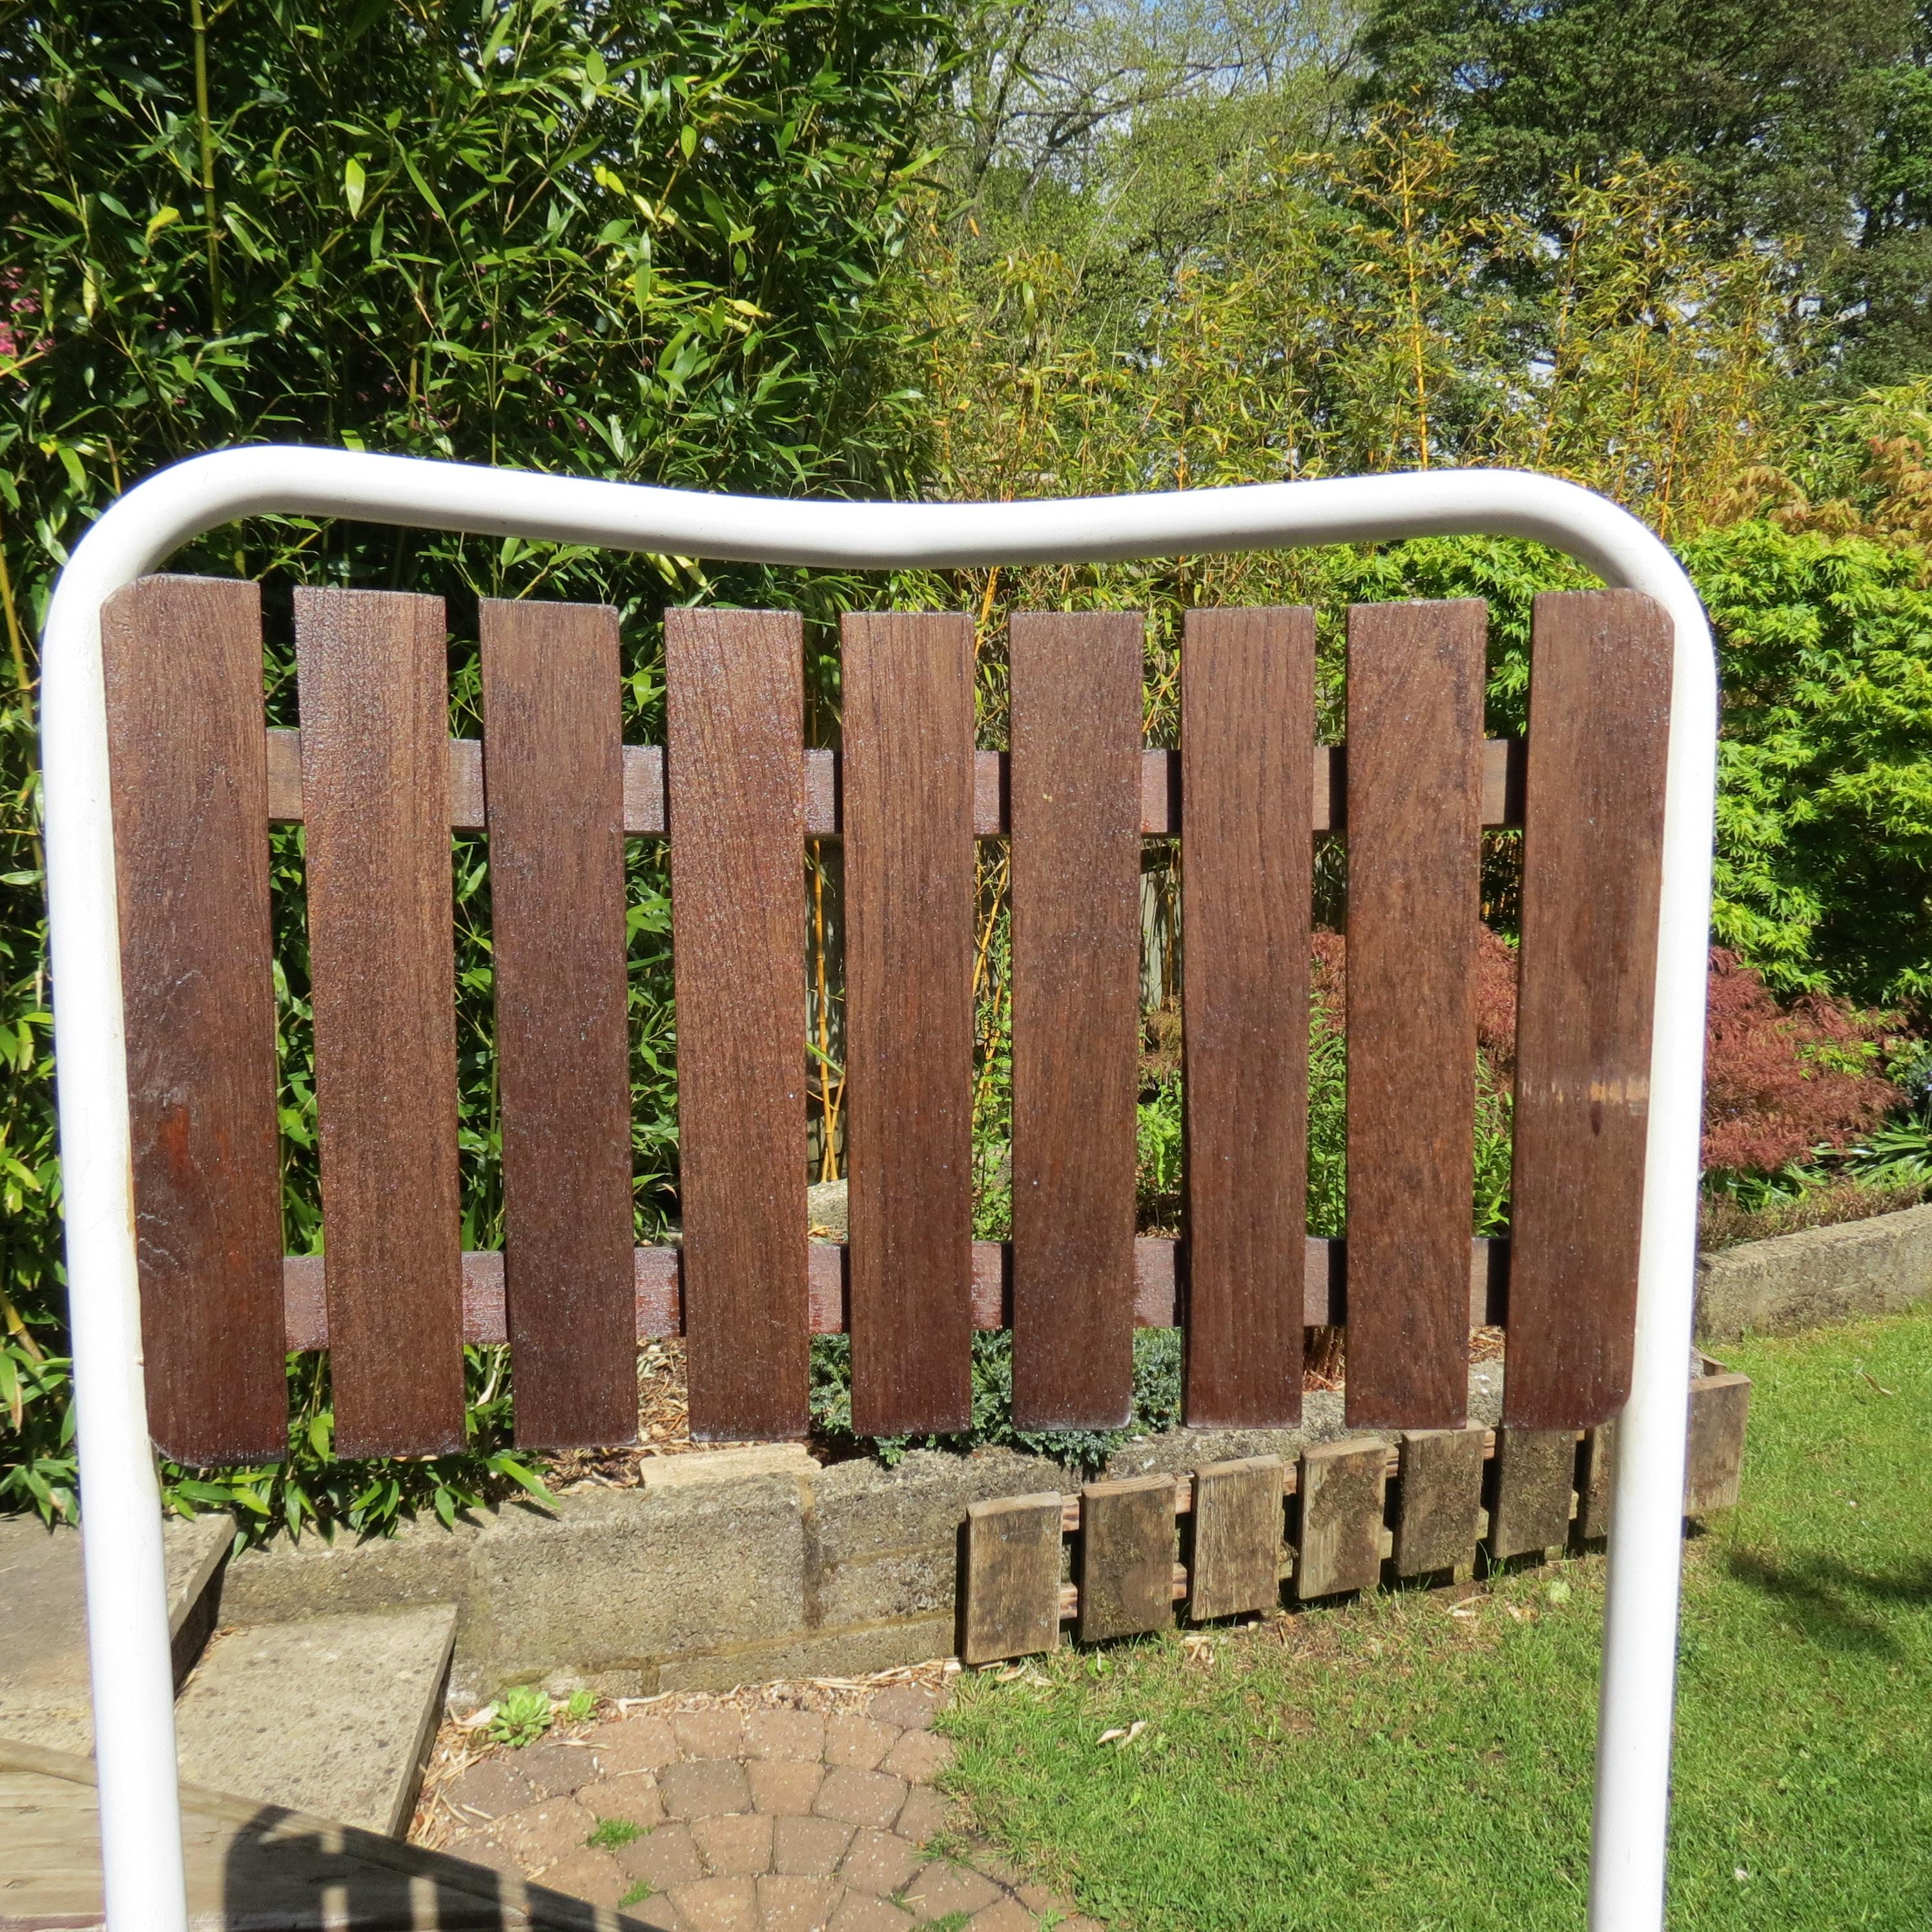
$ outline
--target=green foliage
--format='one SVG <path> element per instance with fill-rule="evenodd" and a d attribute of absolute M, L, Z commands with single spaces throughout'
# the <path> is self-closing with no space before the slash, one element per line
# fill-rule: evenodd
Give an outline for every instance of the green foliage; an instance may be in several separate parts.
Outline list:
<path fill-rule="evenodd" d="M 814 1436 L 832 1447 L 863 1444 L 890 1468 L 915 1448 L 964 1450 L 985 1445 L 1012 1446 L 1053 1459 L 1072 1468 L 1091 1474 L 1135 1434 L 1159 1431 L 1178 1424 L 1181 1408 L 1181 1336 L 1178 1330 L 1144 1328 L 1134 1334 L 1132 1402 L 1128 1424 L 1118 1431 L 1021 1430 L 1012 1424 L 1012 1336 L 1006 1330 L 976 1333 L 972 1342 L 972 1426 L 959 1436 L 860 1438 L 851 1430 L 850 1346 L 844 1335 L 814 1337 L 811 1359 L 811 1414 Z"/>
<path fill-rule="evenodd" d="M 539 1687 L 520 1684 L 507 1690 L 498 1702 L 488 1729 L 491 1742 L 520 1749 L 537 1742 L 550 1727 L 554 1718 L 550 1697 Z"/>
<path fill-rule="evenodd" d="M 588 1848 L 614 1852 L 630 1844 L 644 1834 L 645 1828 L 633 1821 L 621 1819 L 599 1817 L 593 1831 L 584 1841 Z"/>
<path fill-rule="evenodd" d="M 926 95 L 950 46 L 947 16 L 914 0 L 592 7 L 553 0 L 278 0 L 160 15 L 129 0 L 62 1 L 0 19 L 0 596 L 10 670 L 0 704 L 0 1505 L 70 1514 L 73 1497 L 34 764 L 34 628 L 68 550 L 109 499 L 162 464 L 200 450 L 261 440 L 338 445 L 641 481 L 769 491 L 905 489 L 918 426 L 889 366 L 896 318 L 884 293 L 901 251 Z M 814 702 L 822 686 L 825 620 L 855 595 L 846 579 L 706 572 L 688 562 L 288 519 L 218 531 L 182 554 L 176 568 L 265 580 L 272 721 L 293 723 L 288 587 L 296 581 L 405 588 L 444 596 L 452 622 L 452 727 L 475 728 L 475 599 L 531 595 L 615 604 L 625 617 L 626 734 L 662 739 L 656 610 L 700 596 L 790 603 L 812 622 Z M 368 1532 L 418 1507 L 444 1516 L 531 1478 L 508 1450 L 508 1388 L 500 1352 L 471 1352 L 470 1452 L 429 1463 L 334 1465 L 321 1367 L 291 1363 L 293 1456 L 280 1472 L 163 1472 L 172 1506 L 235 1505 L 252 1529 L 333 1519 Z M 638 1226 L 659 1228 L 673 1196 L 675 1156 L 668 921 L 661 858 L 638 856 L 629 879 Z M 494 1242 L 501 1211 L 490 1043 L 488 880 L 479 840 L 457 855 L 464 1238 Z M 299 835 L 274 841 L 287 1246 L 302 1252 L 319 1241 Z"/>
<path fill-rule="evenodd" d="M 641 1880 L 635 1882 L 628 1888 L 618 1902 L 619 1910 L 626 1910 L 650 1898 L 652 1894 L 652 1888 L 648 1882 Z"/>

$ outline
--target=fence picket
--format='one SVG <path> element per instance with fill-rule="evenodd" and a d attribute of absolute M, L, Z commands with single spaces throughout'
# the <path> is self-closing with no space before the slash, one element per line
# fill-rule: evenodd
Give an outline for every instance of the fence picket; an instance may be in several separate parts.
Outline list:
<path fill-rule="evenodd" d="M 464 1443 L 456 1065 L 445 620 L 441 599 L 382 592 L 298 589 L 295 610 L 306 832 L 307 900 L 335 1446 L 350 1456 L 448 1452 Z"/>
<path fill-rule="evenodd" d="M 151 1433 L 170 1456 L 192 1464 L 274 1460 L 286 1451 L 287 1396 L 282 1348 L 281 1210 L 268 854 L 260 591 L 256 584 L 166 576 L 145 578 L 119 592 L 103 610 L 102 640 L 110 740 L 145 1372 Z"/>
<path fill-rule="evenodd" d="M 675 992 L 677 1010 L 685 1312 L 692 1435 L 712 1439 L 802 1437 L 808 1423 L 808 1232 L 803 1192 L 806 1138 L 802 625 L 796 614 L 676 608 L 666 613 L 668 793 Z"/>
<path fill-rule="evenodd" d="M 1308 609 L 1190 611 L 1183 652 L 1182 790 L 1186 816 L 1182 881 L 1188 969 L 1184 978 L 1188 1286 L 1185 1413 L 1191 1426 L 1292 1426 L 1301 1416 L 1312 843 L 1306 820 L 1315 752 L 1315 618 Z"/>
<path fill-rule="evenodd" d="M 964 615 L 863 614 L 844 620 L 842 659 L 849 1244 L 853 1427 L 866 1436 L 964 1430 L 971 1420 L 973 970 L 974 904 L 973 624 Z"/>
<path fill-rule="evenodd" d="M 1512 1177 L 1513 1250 L 1504 1420 L 1527 1428 L 1579 1428 L 1609 1419 L 1630 1390 L 1648 1104 L 1672 636 L 1668 614 L 1639 592 L 1612 590 L 1543 596 L 1536 599 L 1533 628 Z"/>
<path fill-rule="evenodd" d="M 485 782 L 489 819 L 494 993 L 502 1126 L 507 1326 L 513 1354 L 516 1441 L 545 1449 L 620 1443 L 636 1436 L 637 1402 L 620 676 L 616 612 L 608 608 L 487 599 L 480 606 Z"/>
<path fill-rule="evenodd" d="M 1486 608 L 1479 601 L 1357 607 L 1348 626 L 1347 1110 L 1348 1368 L 1345 1408 L 1351 1426 L 1457 1427 L 1466 1419 L 1475 1049 L 1473 956 L 1478 922 Z"/>
<path fill-rule="evenodd" d="M 1110 1427 L 1126 1421 L 1131 1401 L 1138 1066 L 1142 618 L 1115 614 L 1018 614 L 1010 626 L 1012 1022 L 1013 1419 L 1022 1427 Z"/>

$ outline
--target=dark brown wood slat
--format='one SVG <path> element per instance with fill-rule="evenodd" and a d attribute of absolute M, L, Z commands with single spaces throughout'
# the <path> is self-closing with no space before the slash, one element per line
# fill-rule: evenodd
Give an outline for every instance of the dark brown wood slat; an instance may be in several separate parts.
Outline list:
<path fill-rule="evenodd" d="M 1646 1132 L 1672 643 L 1671 621 L 1660 606 L 1635 591 L 1544 595 L 1534 604 L 1530 695 L 1531 757 L 1526 800 L 1512 1181 L 1513 1269 L 1503 1419 L 1523 1428 L 1574 1428 L 1604 1421 L 1621 1409 L 1630 1390 Z"/>
<path fill-rule="evenodd" d="M 1159 1474 L 1084 1484 L 1082 1493 L 1078 1635 L 1082 1642 L 1093 1642 L 1172 1626 L 1176 1539 L 1174 1478 Z"/>
<path fill-rule="evenodd" d="M 1312 843 L 1306 827 L 1315 746 L 1315 620 L 1312 610 L 1190 611 L 1183 648 L 1182 791 L 1186 802 L 1182 910 L 1189 953 L 1183 991 L 1186 1066 L 1186 1216 L 1189 1257 L 1185 1414 L 1191 1426 L 1292 1426 L 1301 1417 Z"/>
<path fill-rule="evenodd" d="M 480 612 L 508 1328 L 513 1354 L 516 1441 L 545 1449 L 626 1443 L 636 1436 L 637 1398 L 619 650 L 616 612 L 602 607 L 485 599 Z"/>
<path fill-rule="evenodd" d="M 972 1303 L 971 1117 L 974 890 L 973 621 L 962 614 L 848 615 L 842 627 L 847 1074 L 853 1427 L 862 1436 L 963 1430 L 970 1423 Z"/>
<path fill-rule="evenodd" d="M 127 586 L 106 602 L 102 616 L 143 1351 L 150 1433 L 168 1456 L 190 1465 L 256 1462 L 280 1457 L 287 1436 L 280 1264 L 282 1242 L 259 586 L 253 584 L 155 576 Z"/>
<path fill-rule="evenodd" d="M 446 628 L 440 599 L 356 591 L 297 590 L 294 606 L 304 760 L 308 913 L 336 1448 L 348 1456 L 429 1454 L 459 1449 L 464 1440 Z"/>
<path fill-rule="evenodd" d="M 624 827 L 628 835 L 662 836 L 666 829 L 663 750 L 655 746 L 627 746 L 624 752 Z M 1483 814 L 1486 829 L 1520 826 L 1526 750 L 1524 740 L 1490 740 L 1484 746 Z M 1141 777 L 1141 831 L 1147 837 L 1174 836 L 1182 831 L 1180 752 L 1159 748 L 1143 750 Z M 842 833 L 839 752 L 815 748 L 805 752 L 806 831 L 809 837 L 838 837 Z M 268 731 L 269 817 L 274 822 L 299 823 L 302 817 L 299 731 L 278 728 Z M 1007 755 L 992 750 L 974 754 L 973 824 L 976 838 L 1004 836 L 1009 830 Z M 1346 747 L 1318 745 L 1313 750 L 1311 830 L 1316 832 L 1346 830 Z M 455 830 L 482 829 L 485 823 L 479 742 L 473 740 L 451 740 L 451 813 Z"/>
<path fill-rule="evenodd" d="M 806 1138 L 802 625 L 793 614 L 679 609 L 667 612 L 668 767 L 684 1242 L 683 1270 L 692 1433 L 714 1439 L 801 1437 L 807 1429 L 808 1226 L 802 1202 Z"/>
<path fill-rule="evenodd" d="M 1136 1097 L 1138 1048 L 1140 740 L 1144 620 L 1136 615 L 1021 614 L 1012 618 L 1010 636 L 1012 784 L 1014 1420 L 1022 1426 L 1109 1427 L 1127 1420 L 1131 1395 Z"/>
<path fill-rule="evenodd" d="M 1352 1426 L 1456 1427 L 1466 1419 L 1475 1046 L 1473 970 L 1478 918 L 1485 607 L 1478 601 L 1356 608 L 1348 621 L 1347 1214 L 1349 1271 L 1347 1418 Z"/>

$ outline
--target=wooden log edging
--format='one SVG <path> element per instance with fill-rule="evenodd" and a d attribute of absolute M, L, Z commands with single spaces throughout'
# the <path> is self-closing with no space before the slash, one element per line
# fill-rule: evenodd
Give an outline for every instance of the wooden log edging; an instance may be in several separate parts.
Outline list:
<path fill-rule="evenodd" d="M 969 1666 L 1038 1653 L 1058 1643 L 1068 1622 L 1083 1642 L 1148 1631 L 1278 1607 L 1283 1583 L 1299 1603 L 1414 1578 L 1466 1579 L 1478 1562 L 1579 1550 L 1606 1536 L 1616 1423 L 1584 1432 L 1552 1433 L 1481 1428 L 1356 1436 L 1310 1445 L 1292 1460 L 1268 1456 L 1208 1466 L 1185 1474 L 1088 1484 L 1076 1495 L 1046 1492 L 968 1504 L 962 1556 L 959 1651 Z M 1750 1382 L 1744 1374 L 1719 1370 L 1692 1378 L 1684 1516 L 1696 1520 L 1738 1502 Z"/>

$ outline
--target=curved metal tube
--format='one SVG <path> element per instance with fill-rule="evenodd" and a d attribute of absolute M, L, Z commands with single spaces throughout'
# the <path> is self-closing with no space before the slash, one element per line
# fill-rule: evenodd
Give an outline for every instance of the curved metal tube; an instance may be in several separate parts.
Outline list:
<path fill-rule="evenodd" d="M 1466 533 L 1515 535 L 1566 551 L 1607 581 L 1656 598 L 1675 620 L 1676 656 L 1634 1378 L 1619 1438 L 1600 1720 L 1589 1916 L 1592 1932 L 1656 1932 L 1662 1920 L 1686 1424 L 1685 1363 L 1690 1338 L 1715 765 L 1717 682 L 1711 638 L 1695 590 L 1666 547 L 1628 512 L 1572 484 L 1523 471 L 1450 470 L 1105 498 L 954 506 L 791 501 L 721 496 L 333 450 L 263 446 L 198 456 L 151 477 L 110 507 L 76 548 L 55 590 L 43 644 L 43 753 L 60 1127 L 80 1443 L 88 1528 L 85 1550 L 107 1918 L 113 1932 L 187 1932 L 158 1490 L 142 1384 L 115 871 L 98 616 L 104 600 L 199 534 L 251 514 L 309 514 L 715 559 L 850 568 L 1096 560 Z"/>

